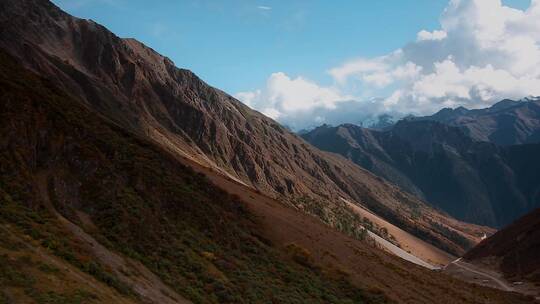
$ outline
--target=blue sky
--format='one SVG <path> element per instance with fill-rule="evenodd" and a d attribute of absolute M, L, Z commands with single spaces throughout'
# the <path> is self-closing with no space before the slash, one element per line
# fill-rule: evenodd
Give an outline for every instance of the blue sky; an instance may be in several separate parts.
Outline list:
<path fill-rule="evenodd" d="M 335 89 L 336 78 L 329 71 L 357 58 L 375 58 L 389 54 L 417 40 L 417 35 L 421 30 L 432 31 L 441 28 L 441 15 L 449 4 L 448 0 L 325 1 L 291 0 L 286 1 L 268 0 L 232 0 L 228 1 L 194 0 L 157 0 L 148 5 L 148 0 L 52 0 L 59 6 L 75 16 L 94 20 L 104 25 L 121 37 L 134 37 L 175 61 L 177 66 L 190 69 L 210 84 L 231 93 L 264 91 L 271 74 L 281 72 L 292 80 L 300 77 L 318 86 Z M 348 89 L 338 88 L 340 96 L 357 99 L 371 97 L 384 98 L 391 94 L 394 88 L 388 87 L 372 96 L 352 91 L 351 86 L 367 91 L 364 84 L 351 84 Z M 507 0 L 502 3 L 525 11 L 531 0 Z"/>

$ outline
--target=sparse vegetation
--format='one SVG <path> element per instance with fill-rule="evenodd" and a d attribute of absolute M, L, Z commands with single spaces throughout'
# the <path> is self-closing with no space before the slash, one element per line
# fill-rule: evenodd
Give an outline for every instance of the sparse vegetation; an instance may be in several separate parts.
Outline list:
<path fill-rule="evenodd" d="M 82 251 L 70 235 L 54 218 L 43 206 L 38 205 L 36 210 L 24 206 L 20 203 L 10 200 L 4 200 L 0 206 L 0 222 L 15 223 L 27 235 L 39 241 L 43 247 L 49 250 L 57 256 L 62 258 L 80 269 L 119 291 L 123 294 L 128 295 L 132 294 L 130 288 L 116 279 L 110 272 L 104 270 L 101 265 L 92 259 L 88 253 Z M 43 264 L 38 267 L 43 270 L 54 272 L 54 268 Z M 9 198 L 9 195 L 4 195 L 4 198 Z"/>
<path fill-rule="evenodd" d="M 305 196 L 291 201 L 292 205 L 301 210 L 320 219 L 328 225 L 350 236 L 363 241 L 366 237 L 366 232 L 362 227 L 362 220 L 357 214 L 351 211 L 345 203 L 341 202 L 331 204 L 309 197 Z"/>
<path fill-rule="evenodd" d="M 307 213 L 319 218 L 328 225 L 350 236 L 359 240 L 366 240 L 367 236 L 367 231 L 363 227 L 394 244 L 400 248 L 399 242 L 383 227 L 380 227 L 367 218 L 365 217 L 361 217 L 353 211 L 343 202 L 328 204 L 322 201 L 308 197 L 304 197 L 292 201 L 291 204 Z"/>
<path fill-rule="evenodd" d="M 431 223 L 436 230 L 443 235 L 447 237 L 457 244 L 461 245 L 464 248 L 472 248 L 474 245 L 474 243 L 468 239 L 464 237 L 455 231 L 442 224 L 432 221 L 431 222 Z"/>
<path fill-rule="evenodd" d="M 11 288 L 19 290 L 29 298 L 40 304 L 73 304 L 88 303 L 89 300 L 96 299 L 95 295 L 82 289 L 77 289 L 72 292 L 62 293 L 54 291 L 44 291 L 41 285 L 31 273 L 31 268 L 43 266 L 38 262 L 32 261 L 29 257 L 24 255 L 16 258 L 3 253 L 0 257 L 0 303 L 10 303 L 8 298 L 3 289 L 6 288 Z"/>
<path fill-rule="evenodd" d="M 21 72 L 5 55 L 1 54 L 0 93 L 3 101 L 0 116 L 1 145 L 12 147 L 0 153 L 0 222 L 13 224 L 53 253 L 122 293 L 131 294 L 130 290 L 92 258 L 90 253 L 84 252 L 43 204 L 34 184 L 36 172 L 46 172 L 49 176 L 48 190 L 55 208 L 74 223 L 79 223 L 74 209 L 88 213 L 97 229 L 93 234 L 103 245 L 140 261 L 160 277 L 164 282 L 195 303 L 254 303 L 264 299 L 276 303 L 376 303 L 387 301 L 379 294 L 373 295 L 354 286 L 343 278 L 337 279 L 327 276 L 306 258 L 304 265 L 298 252 L 291 257 L 284 257 L 282 252 L 261 240 L 257 226 L 240 201 L 210 184 L 205 177 L 178 163 L 160 150 L 90 113 L 47 83 Z M 45 294 L 43 299 L 52 303 L 70 300 L 65 295 Z M 26 278 L 13 275 L 9 279 L 18 284 L 31 284 Z M 340 228 L 353 233 L 354 227 L 350 222 L 343 222 Z M 18 141 L 22 129 L 29 141 Z"/>

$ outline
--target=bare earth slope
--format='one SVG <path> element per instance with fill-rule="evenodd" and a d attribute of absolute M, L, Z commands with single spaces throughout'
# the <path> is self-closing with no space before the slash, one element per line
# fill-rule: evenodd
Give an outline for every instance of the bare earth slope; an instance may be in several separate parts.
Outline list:
<path fill-rule="evenodd" d="M 376 215 L 365 209 L 356 205 L 350 204 L 352 209 L 363 218 L 366 218 L 377 225 L 386 229 L 399 243 L 404 251 L 413 253 L 418 258 L 425 262 L 429 263 L 432 265 L 441 267 L 446 265 L 456 259 L 453 256 L 414 236 L 391 224 Z"/>
<path fill-rule="evenodd" d="M 83 100 L 85 104 L 121 126 L 150 139 L 172 152 L 224 173 L 235 179 L 319 217 L 329 224 L 343 230 L 352 230 L 342 224 L 340 213 L 352 214 L 340 199 L 344 198 L 367 207 L 387 220 L 449 252 L 459 254 L 476 242 L 486 230 L 480 227 L 466 225 L 428 207 L 423 203 L 341 157 L 319 151 L 272 120 L 245 106 L 230 96 L 209 86 L 189 71 L 176 68 L 171 61 L 133 39 L 120 39 L 103 27 L 91 21 L 78 19 L 68 15 L 46 0 L 5 0 L 0 3 L 0 46 L 23 61 L 25 66 L 54 81 L 65 90 Z M 412 218 L 419 213 L 423 216 Z M 315 209 L 313 201 L 318 201 Z"/>

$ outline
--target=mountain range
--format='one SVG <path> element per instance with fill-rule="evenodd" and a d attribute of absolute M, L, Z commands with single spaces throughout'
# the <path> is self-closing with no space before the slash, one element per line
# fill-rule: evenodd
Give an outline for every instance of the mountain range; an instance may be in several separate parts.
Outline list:
<path fill-rule="evenodd" d="M 325 125 L 301 135 L 307 141 L 323 150 L 340 154 L 423 200 L 461 220 L 494 227 L 502 227 L 539 206 L 540 198 L 540 168 L 536 159 L 540 152 L 540 145 L 533 142 L 540 125 L 535 125 L 540 119 L 540 100 L 524 101 L 503 101 L 487 109 L 470 111 L 465 109 L 443 110 L 430 117 L 403 119 L 385 131 L 372 130 L 349 124 L 333 127 Z M 508 145 L 504 138 L 517 138 L 518 142 L 524 141 L 532 143 L 517 145 Z M 480 130 L 487 132 L 481 135 Z"/>
<path fill-rule="evenodd" d="M 521 100 L 512 100 L 506 99 L 494 104 L 490 108 L 469 110 L 463 107 L 459 107 L 454 109 L 448 108 L 443 109 L 433 115 L 414 118 L 410 118 L 416 120 L 429 120 L 438 121 L 448 125 L 458 127 L 466 134 L 476 141 L 480 141 L 491 142 L 498 145 L 503 146 L 532 143 L 536 143 L 540 142 L 540 97 L 528 97 Z"/>
<path fill-rule="evenodd" d="M 177 68 L 172 61 L 134 39 L 121 39 L 96 22 L 72 17 L 47 0 L 5 0 L 0 2 L 0 242 L 0 301 L 20 303 L 248 303 L 260 302 L 285 303 L 454 303 L 456 298 L 465 303 L 528 303 L 528 297 L 470 284 L 399 258 L 381 245 L 412 255 L 421 250 L 442 252 L 446 259 L 463 254 L 494 229 L 460 221 L 389 182 L 340 155 L 319 150 L 285 128 L 219 90 L 208 85 L 190 71 Z M 422 244 L 422 248 L 410 247 L 406 244 Z"/>

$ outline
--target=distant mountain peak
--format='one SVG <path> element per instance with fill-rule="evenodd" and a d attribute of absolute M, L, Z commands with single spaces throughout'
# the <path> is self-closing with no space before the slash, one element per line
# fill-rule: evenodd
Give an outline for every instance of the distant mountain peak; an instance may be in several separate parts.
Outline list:
<path fill-rule="evenodd" d="M 520 104 L 526 99 L 519 100 L 517 101 L 509 99 L 505 99 L 493 104 L 489 109 L 500 110 L 506 109 Z"/>
<path fill-rule="evenodd" d="M 459 107 L 455 109 L 445 108 L 430 116 L 417 117 L 412 119 L 416 121 L 421 120 L 425 120 L 438 121 L 448 125 L 460 128 L 469 136 L 476 141 L 492 142 L 498 145 L 510 145 L 540 142 L 540 97 L 529 96 L 519 100 L 504 99 L 494 104 L 488 108 L 470 110 L 463 107 Z"/>
<path fill-rule="evenodd" d="M 381 176 L 420 198 L 425 200 L 458 218 L 480 224 L 499 226 L 506 224 L 531 208 L 540 206 L 537 197 L 539 184 L 537 155 L 540 144 L 505 147 L 499 147 L 494 144 L 475 141 L 465 133 L 466 129 L 435 120 L 419 120 L 409 119 L 400 121 L 387 131 L 376 131 L 352 125 L 342 125 L 336 128 L 310 132 L 302 137 L 321 149 L 343 155 L 377 175 Z"/>
<path fill-rule="evenodd" d="M 522 99 L 525 101 L 530 102 L 535 102 L 540 101 L 540 96 L 529 96 Z"/>

